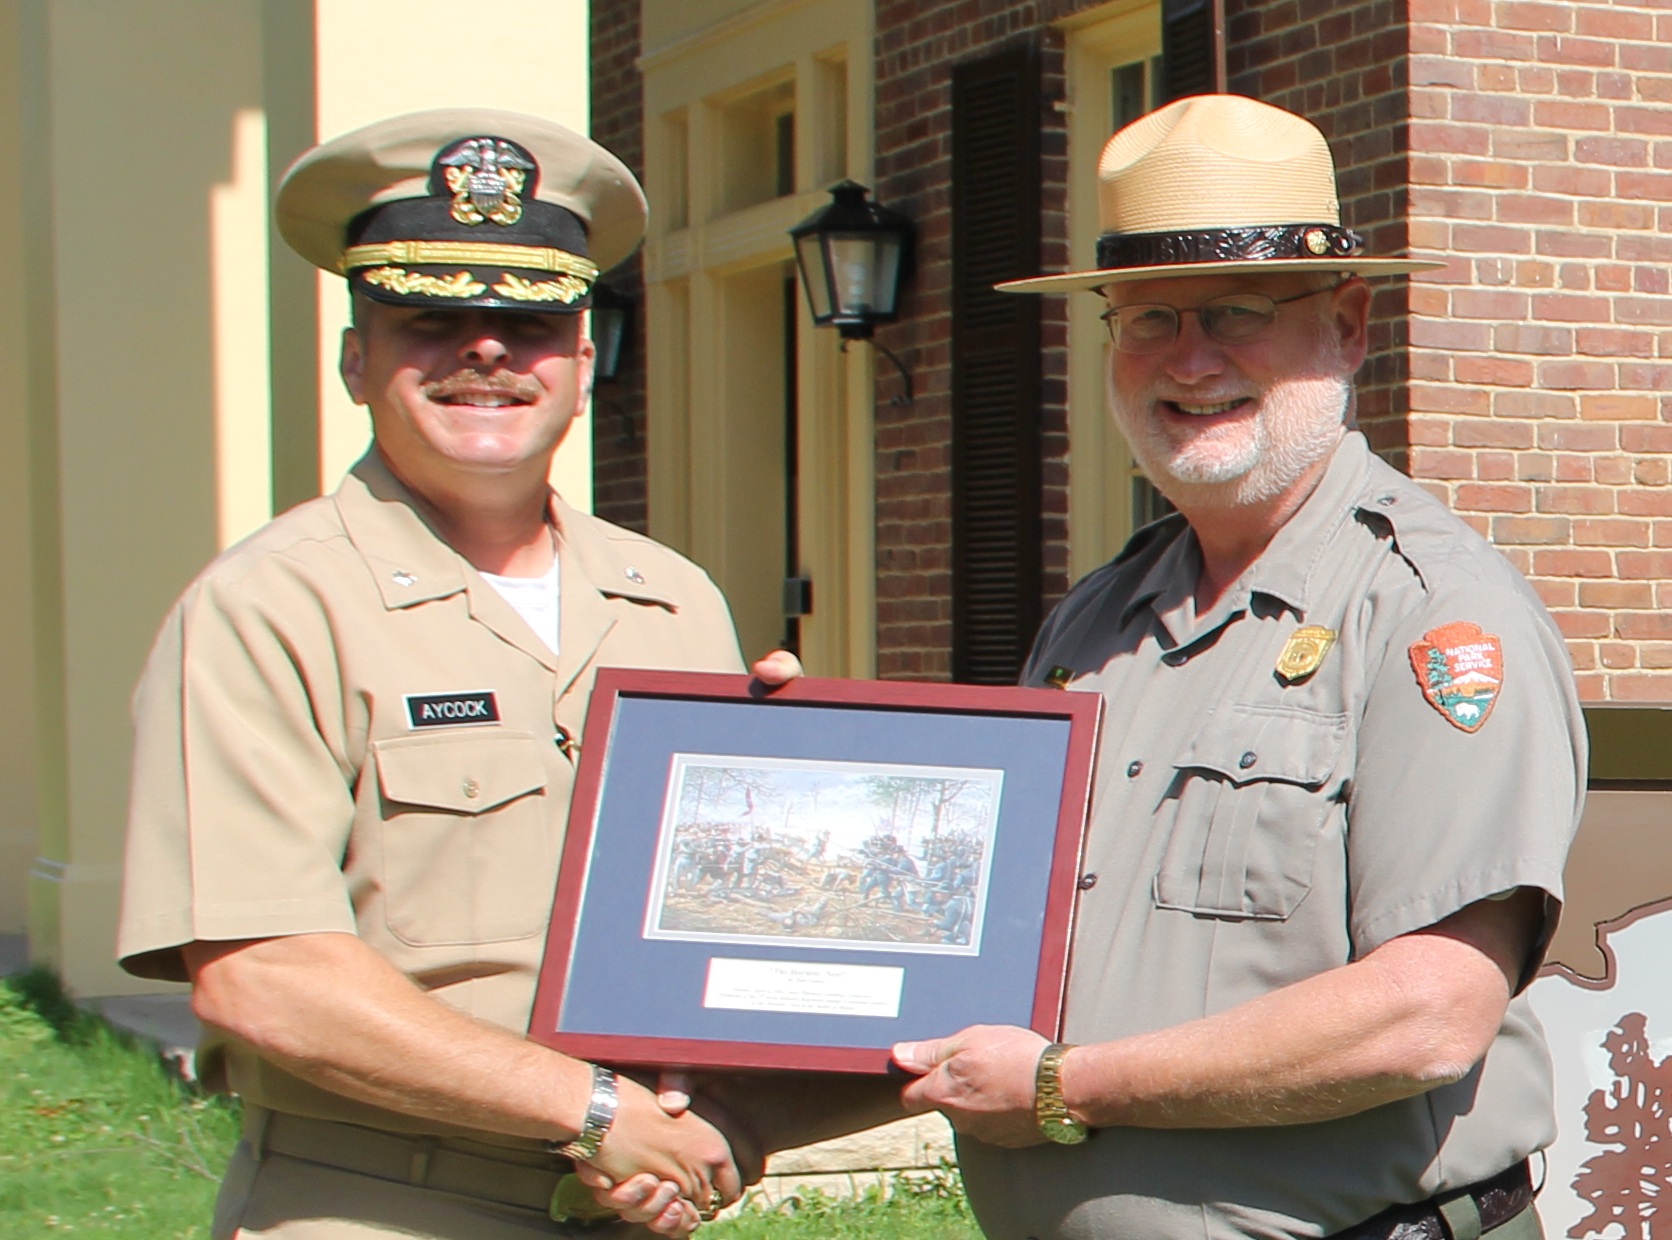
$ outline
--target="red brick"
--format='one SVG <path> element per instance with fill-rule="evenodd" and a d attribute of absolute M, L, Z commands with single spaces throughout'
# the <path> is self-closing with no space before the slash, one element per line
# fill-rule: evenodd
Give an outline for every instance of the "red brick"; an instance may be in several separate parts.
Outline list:
<path fill-rule="evenodd" d="M 1474 478 L 1474 454 L 1464 451 L 1427 448 L 1412 446 L 1409 455 L 1409 471 L 1412 477 L 1436 480 L 1466 480 Z"/>
<path fill-rule="evenodd" d="M 1613 629 L 1606 614 L 1583 611 L 1571 611 L 1563 610 L 1552 613 L 1560 631 L 1568 638 L 1599 638 L 1609 636 Z"/>
<path fill-rule="evenodd" d="M 1565 133 L 1515 128 L 1495 128 L 1490 133 L 1490 149 L 1493 156 L 1500 159 L 1540 161 L 1561 161 L 1569 158 L 1569 139 Z"/>
<path fill-rule="evenodd" d="M 1614 46 L 1608 41 L 1584 39 L 1559 35 L 1539 36 L 1537 43 L 1538 58 L 1540 62 L 1598 67 L 1613 67 L 1617 61 Z"/>
<path fill-rule="evenodd" d="M 1567 543 L 1571 536 L 1571 523 L 1566 517 L 1539 516 L 1500 516 L 1493 519 L 1491 525 L 1491 539 L 1495 544 L 1508 545 L 1548 546 Z M 1594 574 L 1605 577 L 1608 573 Z"/>
<path fill-rule="evenodd" d="M 1653 606 L 1653 591 L 1649 583 L 1633 582 L 1609 582 L 1587 581 L 1578 586 L 1578 601 L 1580 606 L 1601 609 L 1646 609 Z"/>
<path fill-rule="evenodd" d="M 1578 329 L 1575 334 L 1575 348 L 1579 354 L 1596 357 L 1650 357 L 1654 355 L 1657 339 L 1652 333 L 1615 328 L 1589 327 Z"/>
<path fill-rule="evenodd" d="M 1607 236 L 1598 236 L 1574 233 L 1570 231 L 1557 231 L 1541 230 L 1536 234 L 1535 245 L 1537 253 L 1560 257 L 1577 257 L 1606 258 L 1612 255 L 1614 244 Z"/>
<path fill-rule="evenodd" d="M 1606 363 L 1577 361 L 1547 361 L 1539 364 L 1539 382 L 1549 388 L 1572 390 L 1595 390 L 1611 387 L 1615 377 L 1614 369 Z"/>
<path fill-rule="evenodd" d="M 1502 352 L 1563 356 L 1571 354 L 1576 343 L 1573 329 L 1554 327 L 1542 324 L 1513 322 L 1499 324 L 1493 329 L 1495 346 Z"/>
<path fill-rule="evenodd" d="M 1662 458 L 1639 458 L 1634 461 L 1633 482 L 1642 486 L 1664 486 L 1672 481 L 1672 459 Z"/>
<path fill-rule="evenodd" d="M 1491 394 L 1478 389 L 1463 387 L 1413 383 L 1408 387 L 1411 409 L 1429 413 L 1486 414 L 1491 410 Z"/>
<path fill-rule="evenodd" d="M 1560 451 L 1577 452 L 1611 451 L 1621 446 L 1621 429 L 1611 424 L 1596 424 L 1551 422 L 1538 426 L 1539 443 L 1541 447 Z"/>
<path fill-rule="evenodd" d="M 1528 254 L 1532 252 L 1532 239 L 1524 229 L 1487 224 L 1458 223 L 1452 226 L 1451 245 L 1460 253 L 1489 253 Z"/>
<path fill-rule="evenodd" d="M 1566 32 L 1575 30 L 1573 4 L 1548 4 L 1526 3 L 1506 0 L 1495 6 L 1496 26 L 1502 29 L 1547 32 Z"/>
<path fill-rule="evenodd" d="M 1604 197 L 1612 192 L 1612 174 L 1602 168 L 1586 168 L 1566 166 L 1546 166 L 1534 168 L 1532 178 L 1532 188 L 1543 193 L 1560 194 L 1578 197 Z M 1581 209 L 1588 204 L 1577 204 Z"/>
<path fill-rule="evenodd" d="M 1627 547 L 1646 547 L 1650 545 L 1651 531 L 1649 521 L 1614 518 L 1592 518 L 1575 518 L 1573 532 L 1573 544 L 1578 546 Z"/>
<path fill-rule="evenodd" d="M 1516 454 L 1517 472 L 1520 480 L 1530 482 L 1547 482 L 1555 479 L 1555 457 L 1547 453 L 1521 451 Z"/>
<path fill-rule="evenodd" d="M 1573 102 L 1566 100 L 1548 100 L 1535 102 L 1533 110 L 1533 123 L 1538 127 L 1569 131 L 1584 130 L 1607 132 L 1613 128 L 1612 110 L 1605 105 Z"/>
<path fill-rule="evenodd" d="M 1577 606 L 1578 584 L 1572 580 L 1548 579 L 1541 578 L 1530 582 L 1546 607 L 1551 609 Z"/>
<path fill-rule="evenodd" d="M 1583 297 L 1566 294 L 1544 294 L 1532 298 L 1532 314 L 1537 320 L 1582 323 L 1605 323 L 1611 320 L 1611 303 L 1609 299 L 1596 297 Z"/>
<path fill-rule="evenodd" d="M 1463 383 L 1475 383 L 1511 387 L 1530 387 L 1535 379 L 1534 364 L 1526 360 L 1504 357 L 1459 355 L 1454 362 L 1454 372 L 1456 380 Z"/>
<path fill-rule="evenodd" d="M 1672 425 L 1627 424 L 1619 427 L 1619 448 L 1630 453 L 1672 453 Z"/>
<path fill-rule="evenodd" d="M 1655 227 L 1655 207 L 1647 204 L 1603 201 L 1599 202 L 1582 202 L 1578 204 L 1578 223 L 1584 227 L 1613 230 L 1620 229 L 1646 230 Z"/>
<path fill-rule="evenodd" d="M 1622 488 L 1617 499 L 1618 510 L 1623 514 L 1644 517 L 1672 517 L 1672 490 L 1661 484 L 1652 489 Z"/>
<path fill-rule="evenodd" d="M 1672 676 L 1649 673 L 1615 675 L 1608 678 L 1609 696 L 1611 700 L 1630 701 L 1663 702 L 1672 698 Z"/>
<path fill-rule="evenodd" d="M 1613 642 L 1599 643 L 1598 655 L 1602 666 L 1612 670 L 1632 669 L 1636 667 L 1636 647 L 1629 644 Z"/>
<path fill-rule="evenodd" d="M 1659 416 L 1659 400 L 1655 397 L 1608 392 L 1582 396 L 1580 400 L 1580 417 L 1587 420 L 1632 421 L 1656 421 Z"/>
<path fill-rule="evenodd" d="M 1533 448 L 1535 443 L 1535 428 L 1529 423 L 1492 418 L 1459 420 L 1452 426 L 1452 442 L 1460 447 L 1495 448 L 1526 450 Z"/>
<path fill-rule="evenodd" d="M 1617 554 L 1618 575 L 1622 578 L 1653 581 L 1672 577 L 1672 552 L 1662 551 L 1622 551 Z"/>
<path fill-rule="evenodd" d="M 1636 648 L 1640 666 L 1645 668 L 1662 669 L 1672 668 L 1672 643 L 1646 642 L 1638 644 Z"/>
<path fill-rule="evenodd" d="M 1611 492 L 1605 487 L 1582 487 L 1566 485 L 1536 487 L 1537 511 L 1544 513 L 1583 514 L 1593 515 L 1614 513 L 1614 504 Z"/>
<path fill-rule="evenodd" d="M 1649 165 L 1649 145 L 1645 140 L 1607 137 L 1582 137 L 1575 142 L 1574 157 L 1577 162 L 1620 167 L 1641 168 Z"/>
<path fill-rule="evenodd" d="M 1629 612 L 1616 613 L 1615 630 L 1619 637 L 1634 641 L 1664 641 L 1672 639 L 1672 613 L 1657 611 Z M 1622 558 L 1629 553 L 1621 553 Z"/>

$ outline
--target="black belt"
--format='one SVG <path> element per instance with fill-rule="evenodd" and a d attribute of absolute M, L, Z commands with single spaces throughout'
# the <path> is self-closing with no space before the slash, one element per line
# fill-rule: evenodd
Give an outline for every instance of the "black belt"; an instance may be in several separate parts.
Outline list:
<path fill-rule="evenodd" d="M 562 1199 L 558 1197 L 560 1183 L 574 1171 L 569 1159 L 535 1150 L 503 1149 L 470 1140 L 406 1134 L 246 1107 L 245 1135 L 258 1155 L 270 1153 L 379 1179 L 534 1211 L 571 1223 L 620 1222 L 615 1215 L 585 1218 L 584 1207 L 592 1205 L 589 1193 L 566 1190 Z M 568 1199 L 585 1199 L 579 1212 Z"/>
<path fill-rule="evenodd" d="M 1528 1164 L 1525 1160 L 1495 1176 L 1459 1190 L 1447 1192 L 1423 1202 L 1393 1206 L 1360 1223 L 1334 1234 L 1329 1240 L 1473 1240 L 1465 1232 L 1486 1233 L 1518 1216 L 1533 1203 L 1534 1193 Z M 1473 1218 L 1478 1218 L 1478 1229 L 1467 1226 Z"/>

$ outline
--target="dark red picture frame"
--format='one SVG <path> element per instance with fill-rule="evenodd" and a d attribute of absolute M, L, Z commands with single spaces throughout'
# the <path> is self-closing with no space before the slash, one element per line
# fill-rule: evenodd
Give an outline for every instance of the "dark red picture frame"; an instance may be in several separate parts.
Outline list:
<path fill-rule="evenodd" d="M 593 691 L 529 1037 L 578 1057 L 625 1065 L 884 1073 L 893 1042 L 942 1035 L 972 1023 L 1023 1023 L 1054 1041 L 1059 1030 L 1102 697 L 1048 689 L 801 678 L 772 691 L 746 675 L 600 669 Z M 704 941 L 669 943 L 636 934 L 653 897 L 654 810 L 666 800 L 671 753 L 694 749 L 704 754 L 908 760 L 923 757 L 1005 771 L 995 827 L 988 899 L 1004 922 L 983 937 L 980 950 L 953 958 L 805 948 L 793 940 L 755 951 L 787 960 L 887 962 L 898 972 L 903 998 L 893 1019 L 780 1013 L 714 1013 L 702 1009 L 699 976 L 730 949 Z"/>

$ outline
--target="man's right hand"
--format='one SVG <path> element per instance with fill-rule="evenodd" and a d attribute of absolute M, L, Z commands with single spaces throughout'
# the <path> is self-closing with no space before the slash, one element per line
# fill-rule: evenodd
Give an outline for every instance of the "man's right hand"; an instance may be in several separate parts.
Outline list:
<path fill-rule="evenodd" d="M 669 1115 L 651 1091 L 626 1077 L 618 1077 L 619 1100 L 616 1116 L 596 1156 L 588 1162 L 614 1185 L 625 1187 L 628 1181 L 645 1176 L 676 1187 L 680 1196 L 696 1210 L 705 1212 L 733 1202 L 741 1195 L 742 1182 L 729 1145 L 718 1129 L 693 1111 Z M 661 1204 L 665 1192 L 643 1194 L 643 1200 L 627 1215 L 637 1221 L 661 1221 L 672 1207 Z M 644 1215 L 653 1206 L 658 1207 L 656 1215 Z"/>

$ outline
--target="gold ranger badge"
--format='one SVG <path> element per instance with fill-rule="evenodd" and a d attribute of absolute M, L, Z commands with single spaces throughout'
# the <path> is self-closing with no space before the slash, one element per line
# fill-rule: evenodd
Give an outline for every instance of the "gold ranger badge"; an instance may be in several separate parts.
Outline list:
<path fill-rule="evenodd" d="M 1294 684 L 1311 676 L 1318 668 L 1337 639 L 1337 631 L 1319 626 L 1309 625 L 1296 630 L 1288 639 L 1276 663 L 1276 674 L 1287 684 Z"/>

